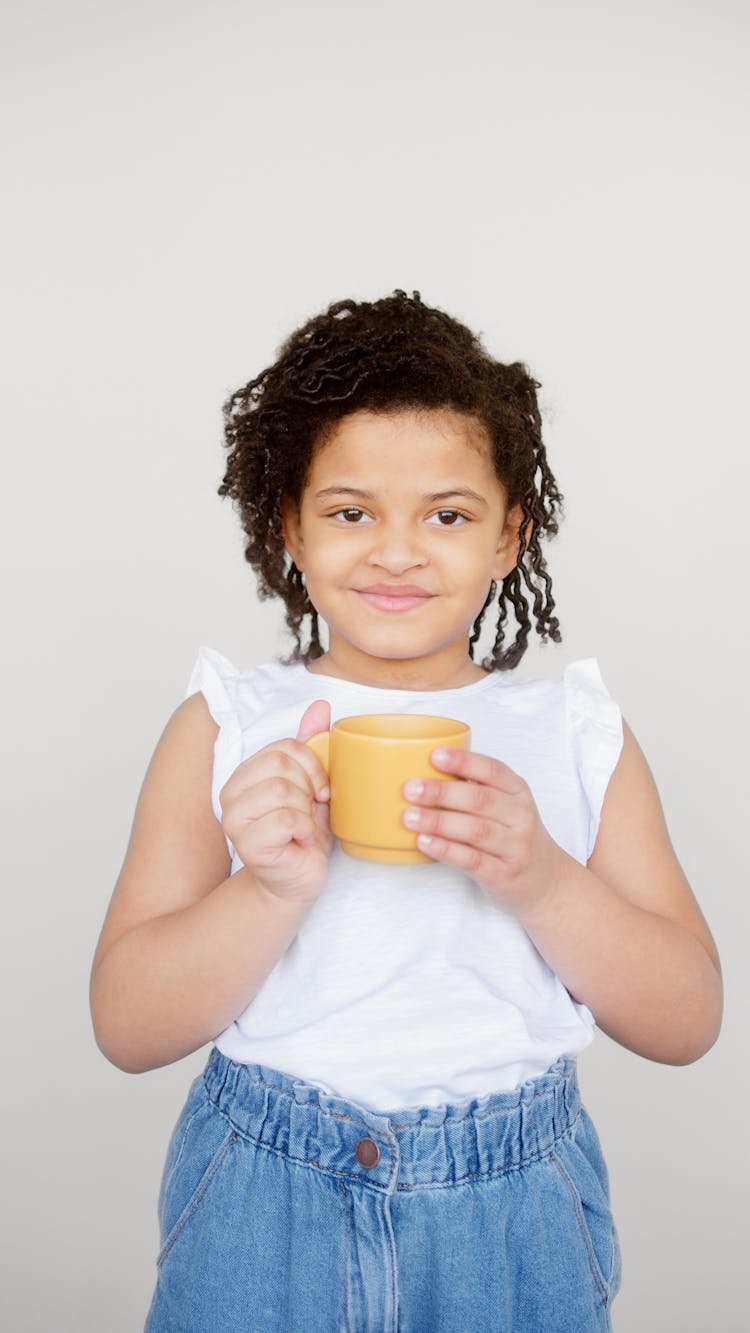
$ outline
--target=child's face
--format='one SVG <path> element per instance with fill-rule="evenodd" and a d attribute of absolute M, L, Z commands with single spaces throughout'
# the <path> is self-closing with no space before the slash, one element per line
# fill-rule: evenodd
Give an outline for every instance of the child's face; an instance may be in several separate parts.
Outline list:
<path fill-rule="evenodd" d="M 463 683 L 481 674 L 468 656 L 468 636 L 493 580 L 505 576 L 517 558 L 520 510 L 508 512 L 505 494 L 491 464 L 488 441 L 477 422 L 449 408 L 435 411 L 355 412 L 340 421 L 328 441 L 315 453 L 299 507 L 287 503 L 284 512 L 284 534 L 288 551 L 305 577 L 308 595 L 329 629 L 329 651 L 315 664 L 319 669 L 364 683 L 429 688 Z"/>

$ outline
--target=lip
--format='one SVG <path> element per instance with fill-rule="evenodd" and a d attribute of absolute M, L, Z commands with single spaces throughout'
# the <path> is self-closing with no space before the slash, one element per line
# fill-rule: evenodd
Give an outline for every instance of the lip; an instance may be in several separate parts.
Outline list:
<path fill-rule="evenodd" d="M 405 612 L 422 606 L 434 596 L 423 588 L 413 585 L 398 585 L 376 584 L 365 588 L 356 590 L 358 594 L 367 604 L 380 611 L 393 612 Z"/>

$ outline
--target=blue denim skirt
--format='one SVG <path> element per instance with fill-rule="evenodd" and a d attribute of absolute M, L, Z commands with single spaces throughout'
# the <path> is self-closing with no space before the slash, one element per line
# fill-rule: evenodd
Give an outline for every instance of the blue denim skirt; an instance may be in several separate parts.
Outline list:
<path fill-rule="evenodd" d="M 561 1059 L 545 1074 L 512 1090 L 453 1105 L 377 1114 L 266 1067 L 236 1064 L 214 1050 L 203 1074 L 194 1082 L 170 1143 L 160 1197 L 161 1247 L 156 1288 L 145 1333 L 528 1333 L 591 1333 L 610 1329 L 610 1306 L 620 1279 L 619 1248 L 609 1205 L 606 1169 L 594 1127 L 580 1102 L 574 1061 Z"/>

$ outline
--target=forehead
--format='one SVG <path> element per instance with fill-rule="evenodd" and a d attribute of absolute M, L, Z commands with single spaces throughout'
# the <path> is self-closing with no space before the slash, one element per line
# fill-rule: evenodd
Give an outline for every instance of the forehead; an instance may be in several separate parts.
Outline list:
<path fill-rule="evenodd" d="M 339 420 L 320 442 L 313 456 L 310 474 L 332 471 L 342 468 L 370 471 L 392 470 L 397 458 L 399 477 L 423 467 L 494 474 L 489 438 L 483 424 L 476 418 L 449 408 L 434 409 L 411 409 L 388 412 L 356 411 Z"/>

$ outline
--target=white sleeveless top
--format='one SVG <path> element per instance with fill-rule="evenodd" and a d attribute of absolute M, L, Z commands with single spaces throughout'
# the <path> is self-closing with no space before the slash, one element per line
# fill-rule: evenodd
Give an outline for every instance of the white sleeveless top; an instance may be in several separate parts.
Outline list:
<path fill-rule="evenodd" d="M 379 1112 L 415 1105 L 435 1106 L 512 1088 L 547 1069 L 561 1055 L 575 1056 L 593 1040 L 594 1019 L 586 1006 L 575 1003 L 511 912 L 490 898 L 461 871 L 435 863 L 399 866 L 363 862 L 350 857 L 335 843 L 327 885 L 255 999 L 216 1040 L 217 1048 L 234 1061 L 264 1064 Z M 457 718 L 471 727 L 473 749 L 501 759 L 528 782 L 546 829 L 570 855 L 584 865 L 593 851 L 605 790 L 622 748 L 622 720 L 593 659 L 572 664 L 559 680 L 522 682 L 498 672 L 460 688 L 426 692 L 368 687 L 308 671 L 304 665 L 268 665 L 241 673 L 215 651 L 202 649 L 187 692 L 202 692 L 219 730 L 215 745 L 212 802 L 220 819 L 219 792 L 239 763 L 274 740 L 295 736 L 305 707 L 319 697 L 332 703 L 332 719 L 362 713 L 426 713 Z M 230 844 L 233 871 L 242 864 Z"/>

